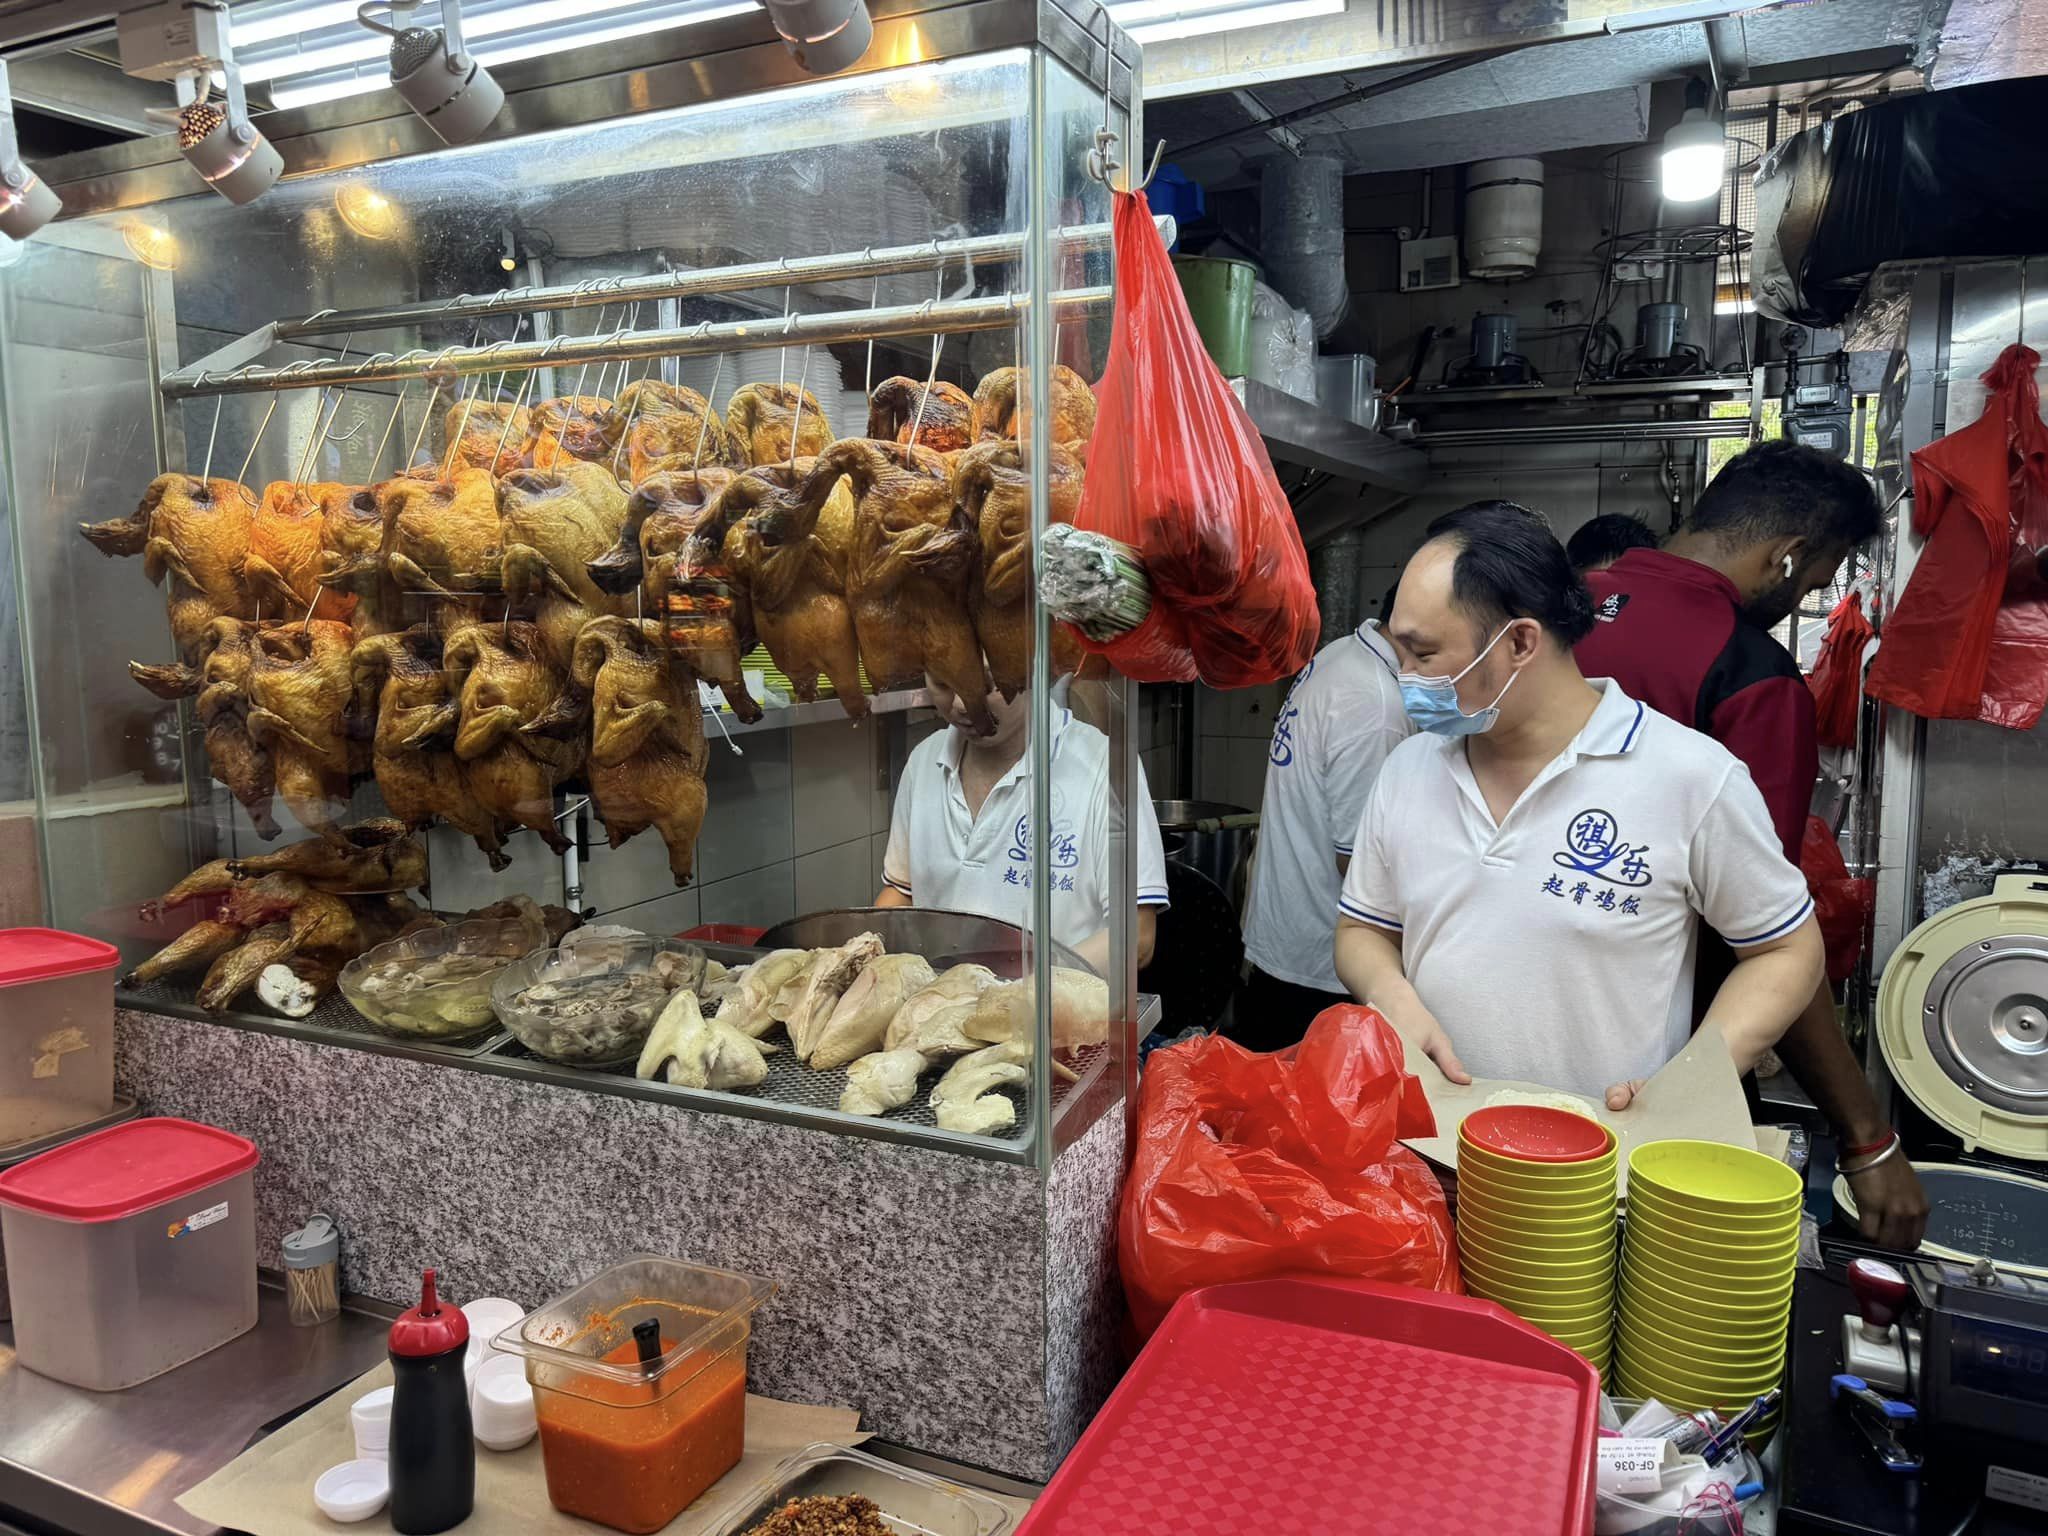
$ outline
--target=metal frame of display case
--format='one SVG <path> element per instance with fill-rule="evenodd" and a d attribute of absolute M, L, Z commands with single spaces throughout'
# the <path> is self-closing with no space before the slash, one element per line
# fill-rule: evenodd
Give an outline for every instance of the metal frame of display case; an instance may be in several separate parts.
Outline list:
<path fill-rule="evenodd" d="M 1108 248 L 1108 223 L 1053 228 L 1040 221 L 1016 232 L 685 271 L 520 288 L 279 318 L 172 372 L 149 357 L 160 469 L 186 463 L 171 401 L 334 389 L 389 380 L 429 379 L 442 391 L 507 371 L 546 377 L 554 368 L 1015 327 L 1028 340 L 1019 361 L 1050 358 L 1056 324 L 1108 308 L 1109 286 L 1053 291 L 1041 314 L 1018 292 L 858 309 L 837 298 L 831 310 L 687 325 L 675 323 L 677 300 L 934 270 L 956 262 L 1012 262 L 1054 275 L 1064 254 Z M 452 1051 L 380 1037 L 335 1014 L 338 998 L 304 1021 L 235 1014 L 216 1023 L 497 1074 L 1047 1168 L 1121 1091 L 1128 1111 L 1135 1101 L 1136 1040 L 1157 1021 L 1157 1001 L 1137 998 L 1127 913 L 1119 926 L 1128 975 L 1112 982 L 1112 1013 L 1137 1033 L 1123 1052 L 1095 1052 L 1078 1081 L 1055 1093 L 1043 1054 L 1027 1090 L 1033 1111 L 1019 1140 L 952 1134 L 914 1119 L 850 1117 L 806 1093 L 788 1101 L 683 1089 L 533 1060 L 506 1037 Z M 516 135 L 602 124 L 622 116 L 767 93 L 809 82 L 758 13 L 607 49 L 604 73 L 579 76 L 574 54 L 507 68 L 507 127 Z M 1139 160 L 1138 49 L 1093 0 L 972 0 L 951 4 L 880 0 L 873 48 L 852 75 L 1030 47 L 1101 94 L 1104 129 L 1122 127 L 1123 158 Z M 329 172 L 443 149 L 393 94 L 383 93 L 264 116 L 261 124 L 293 173 Z M 535 341 L 384 353 L 261 364 L 270 349 L 314 337 L 541 313 L 652 302 L 659 324 L 553 337 L 537 321 Z M 69 157 L 40 167 L 74 213 L 101 212 L 189 195 L 199 187 L 166 136 Z M 193 1019 L 213 1019 L 170 988 L 123 989 L 122 1006 Z M 1136 746 L 1127 730 L 1110 764 L 1111 792 L 1119 806 L 1136 783 Z M 1035 418 L 1050 419 L 1048 368 L 1033 366 Z M 1134 886 L 1132 839 L 1117 838 L 1122 890 Z M 1048 931 L 1049 896 L 1039 881 L 1031 931 Z M 1032 944 L 1040 996 L 1047 995 L 1048 947 Z M 1046 69 L 1033 67 L 1032 114 L 1045 104 Z M 1032 206 L 1045 206 L 1044 168 L 1033 157 Z M 1037 668 L 1047 668 L 1047 619 L 1040 610 Z M 1034 485 L 1034 524 L 1047 521 L 1045 486 Z M 786 711 L 788 724 L 832 709 L 824 704 Z M 1041 825 L 1049 818 L 1043 773 L 1034 786 Z M 920 694 L 892 694 L 881 707 L 910 708 Z M 1041 669 L 1034 687 L 1044 697 L 1052 679 Z"/>

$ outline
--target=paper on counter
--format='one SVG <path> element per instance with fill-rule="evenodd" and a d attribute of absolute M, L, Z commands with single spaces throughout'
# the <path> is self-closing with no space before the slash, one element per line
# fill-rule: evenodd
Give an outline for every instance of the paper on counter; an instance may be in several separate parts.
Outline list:
<path fill-rule="evenodd" d="M 194 1517 L 253 1536 L 333 1536 L 342 1528 L 367 1533 L 392 1532 L 388 1511 L 350 1527 L 340 1527 L 318 1512 L 311 1497 L 314 1480 L 330 1467 L 355 1458 L 348 1407 L 366 1392 L 392 1383 L 391 1367 L 385 1363 L 339 1391 L 178 1498 L 177 1503 Z M 789 1404 L 749 1394 L 743 1455 L 738 1465 L 665 1528 L 663 1536 L 700 1536 L 791 1453 L 818 1442 L 852 1446 L 870 1438 L 858 1430 L 858 1414 L 850 1409 Z M 603 1528 L 558 1512 L 548 1500 L 538 1438 L 517 1451 L 502 1454 L 477 1446 L 474 1513 L 459 1527 L 464 1536 L 587 1536 Z"/>
<path fill-rule="evenodd" d="M 1702 1026 L 1683 1050 L 1645 1083 L 1628 1109 L 1610 1112 L 1599 1099 L 1588 1099 L 1594 1117 L 1613 1130 L 1619 1143 L 1620 1193 L 1626 1194 L 1628 1158 L 1633 1146 L 1657 1140 L 1695 1139 L 1754 1149 L 1757 1139 L 1740 1079 L 1718 1026 Z M 1458 1130 L 1465 1117 L 1499 1093 L 1555 1094 L 1559 1090 L 1538 1084 L 1477 1078 L 1469 1085 L 1454 1085 L 1417 1046 L 1404 1040 L 1407 1070 L 1419 1078 L 1436 1119 L 1437 1135 L 1403 1143 L 1437 1165 L 1456 1168 Z"/>

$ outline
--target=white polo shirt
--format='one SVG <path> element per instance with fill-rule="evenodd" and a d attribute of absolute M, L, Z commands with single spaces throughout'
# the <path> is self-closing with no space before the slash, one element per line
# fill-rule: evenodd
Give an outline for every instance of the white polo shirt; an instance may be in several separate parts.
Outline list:
<path fill-rule="evenodd" d="M 1318 651 L 1295 681 L 1275 721 L 1262 800 L 1259 836 L 1245 932 L 1246 953 L 1259 969 L 1276 978 L 1341 996 L 1344 990 L 1334 966 L 1334 925 L 1341 884 L 1335 858 L 1350 855 L 1366 798 L 1389 752 L 1414 731 L 1402 703 L 1396 655 L 1374 628 L 1365 625 Z"/>
<path fill-rule="evenodd" d="M 976 817 L 969 814 L 959 770 L 966 734 L 950 727 L 925 738 L 911 753 L 895 800 L 883 869 L 885 881 L 923 907 L 973 912 L 1029 928 L 1031 801 L 1028 751 L 994 785 Z M 1109 742 L 1103 733 L 1056 706 L 1050 755 L 1051 834 L 1047 859 L 1054 940 L 1071 947 L 1101 931 L 1108 923 L 1115 883 L 1109 865 L 1111 827 L 1107 767 Z M 1168 903 L 1163 844 L 1141 765 L 1127 834 L 1136 839 L 1136 905 L 1164 908 Z"/>
<path fill-rule="evenodd" d="M 1603 679 L 1601 700 L 1586 725 L 1495 826 L 1469 765 L 1463 740 L 1414 736 L 1389 755 L 1367 804 L 1340 904 L 1344 915 L 1400 935 L 1405 973 L 1473 1075 L 1538 1082 L 1593 1096 L 1617 1081 L 1648 1077 L 1681 1050 L 1691 1033 L 1696 932 L 1702 918 L 1738 949 L 1791 934 L 1813 910 L 1804 878 L 1785 858 L 1761 796 L 1743 765 L 1718 743 L 1657 713 Z"/>

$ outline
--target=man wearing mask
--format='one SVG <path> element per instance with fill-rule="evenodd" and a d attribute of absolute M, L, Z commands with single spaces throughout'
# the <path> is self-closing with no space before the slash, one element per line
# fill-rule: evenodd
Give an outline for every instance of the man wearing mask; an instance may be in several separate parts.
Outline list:
<path fill-rule="evenodd" d="M 1701 921 L 1732 938 L 1737 960 L 1706 1016 L 1724 1035 L 1739 1070 L 1748 1070 L 1789 1025 L 1822 976 L 1822 946 L 1803 878 L 1784 858 L 1748 771 L 1723 748 L 1639 703 L 1613 682 L 1588 683 L 1571 653 L 1593 621 L 1590 598 L 1542 516 L 1512 503 L 1484 501 L 1439 518 L 1403 574 L 1388 635 L 1400 660 L 1403 701 L 1422 732 L 1394 749 L 1368 798 L 1340 901 L 1336 969 L 1353 996 L 1372 1005 L 1455 1082 L 1479 1075 L 1543 1082 L 1625 1107 L 1637 1087 L 1683 1047 L 1692 1032 L 1692 958 Z"/>
<path fill-rule="evenodd" d="M 1808 596 L 1829 586 L 1852 548 L 1876 534 L 1882 518 L 1867 479 L 1850 464 L 1782 439 L 1755 445 L 1723 468 L 1664 550 L 1630 550 L 1608 570 L 1588 576 L 1597 620 L 1576 651 L 1580 669 L 1587 677 L 1608 677 L 1667 716 L 1717 739 L 1745 764 L 1767 803 L 1784 853 L 1796 864 L 1818 770 L 1814 699 L 1792 656 L 1768 633 Z M 1808 1005 L 1775 1049 L 1837 1132 L 1865 1236 L 1888 1247 L 1911 1251 L 1923 1233 L 1928 1203 L 1837 1024 L 1832 992 L 1824 976 Z M 1708 941 L 1701 949 L 1699 980 L 1703 1000 L 1730 964 L 1726 946 Z"/>
<path fill-rule="evenodd" d="M 1252 1050 L 1269 1051 L 1298 1043 L 1319 1011 L 1347 999 L 1332 958 L 1337 899 L 1364 801 L 1387 754 L 1413 730 L 1402 705 L 1394 652 L 1370 622 L 1321 649 L 1296 679 L 1275 721 L 1261 807 L 1259 842 L 1245 928 L 1245 947 L 1252 969 L 1236 1000 L 1226 1035 Z"/>

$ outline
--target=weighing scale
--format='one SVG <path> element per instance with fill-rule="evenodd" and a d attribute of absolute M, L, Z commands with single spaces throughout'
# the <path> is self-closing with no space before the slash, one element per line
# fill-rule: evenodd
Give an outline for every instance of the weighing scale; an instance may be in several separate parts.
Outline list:
<path fill-rule="evenodd" d="M 2048 1530 L 2048 1183 L 2041 1175 L 2048 1162 L 2048 874 L 2001 875 L 1989 896 L 1950 906 L 1907 936 L 1884 971 L 1876 1009 L 1879 1046 L 1901 1092 L 1963 1151 L 1955 1163 L 1918 1162 L 1934 1208 L 1922 1257 L 1909 1260 L 1854 1245 L 1824 1244 L 1827 1273 L 1801 1272 L 1794 1299 L 1783 1529 L 1949 1536 L 1955 1531 Z M 1890 1472 L 1859 1416 L 1858 1393 L 1843 1390 L 1847 1263 L 1859 1255 L 1887 1259 L 1901 1271 L 1902 1324 L 1918 1334 L 1919 1352 L 1905 1393 L 1917 1409 L 1912 1432 L 1926 1458 L 1921 1473 Z"/>

